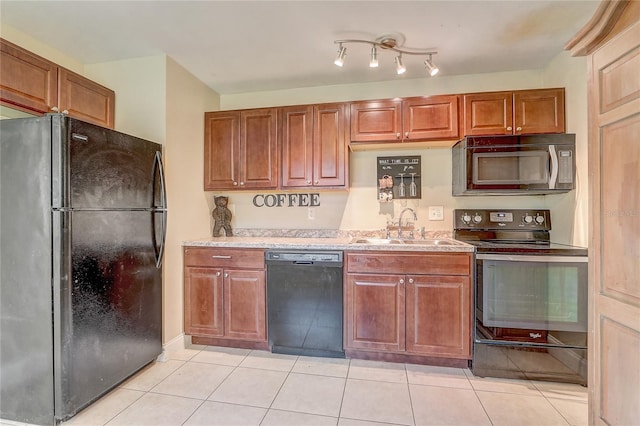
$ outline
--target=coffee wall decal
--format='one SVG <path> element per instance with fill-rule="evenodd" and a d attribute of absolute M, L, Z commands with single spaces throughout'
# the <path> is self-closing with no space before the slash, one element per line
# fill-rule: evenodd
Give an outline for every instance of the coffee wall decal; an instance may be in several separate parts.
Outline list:
<path fill-rule="evenodd" d="M 315 207 L 320 206 L 320 193 L 287 193 L 285 194 L 258 194 L 253 197 L 253 205 L 256 207 Z"/>

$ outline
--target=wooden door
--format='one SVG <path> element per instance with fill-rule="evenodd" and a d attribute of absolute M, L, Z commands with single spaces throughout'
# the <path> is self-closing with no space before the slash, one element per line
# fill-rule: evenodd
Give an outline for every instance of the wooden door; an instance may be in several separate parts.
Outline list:
<path fill-rule="evenodd" d="M 224 321 L 225 337 L 245 340 L 260 341 L 266 341 L 266 295 L 265 272 L 261 270 L 224 270 Z"/>
<path fill-rule="evenodd" d="M 313 106 L 309 105 L 286 107 L 280 109 L 280 122 L 281 130 L 280 132 L 282 153 L 281 168 L 282 187 L 308 187 L 313 185 Z"/>
<path fill-rule="evenodd" d="M 220 337 L 224 336 L 223 295 L 223 270 L 218 268 L 185 267 L 184 272 L 184 324 L 185 334 L 206 337 Z"/>
<path fill-rule="evenodd" d="M 590 311 L 589 360 L 590 420 L 591 424 L 626 425 L 637 424 L 640 417 L 640 405 L 638 401 L 640 389 L 640 369 L 638 365 L 640 357 L 640 77 L 640 15 L 636 6 L 635 23 L 594 53 L 591 59 L 591 115 L 589 148 L 590 188 L 590 244 L 589 249 Z"/>
<path fill-rule="evenodd" d="M 277 108 L 262 109 L 242 111 L 240 115 L 240 145 L 239 158 L 240 180 L 238 184 L 239 189 L 270 188 L 275 189 L 278 184 L 277 113 Z"/>
<path fill-rule="evenodd" d="M 58 69 L 57 65 L 5 40 L 0 39 L 0 99 L 2 103 L 14 108 L 29 112 L 42 113 L 51 112 L 52 108 L 56 106 L 58 101 L 57 92 L 57 77 Z"/>
<path fill-rule="evenodd" d="M 513 126 L 513 97 L 512 92 L 490 92 L 486 93 L 477 93 L 464 95 L 464 136 L 479 135 L 491 135 L 512 134 Z"/>
<path fill-rule="evenodd" d="M 347 151 L 348 147 L 347 136 L 346 104 L 323 104 L 314 107 L 313 162 L 313 186 L 328 187 L 347 187 Z"/>
<path fill-rule="evenodd" d="M 352 103 L 350 107 L 350 130 L 352 142 L 375 142 L 380 141 L 397 142 L 401 142 L 402 136 L 402 101 L 398 100 L 382 100 L 380 101 L 365 101 Z"/>
<path fill-rule="evenodd" d="M 238 169 L 240 140 L 240 114 L 237 110 L 227 112 L 211 112 L 205 113 L 204 166 L 204 190 L 208 191 L 237 188 L 239 184 L 239 173 Z"/>
<path fill-rule="evenodd" d="M 557 89 L 546 89 L 518 91 L 514 92 L 514 134 L 551 133 L 565 133 L 565 102 L 564 97 L 565 91 L 562 87 Z"/>
<path fill-rule="evenodd" d="M 345 312 L 346 334 L 345 343 L 347 348 L 397 352 L 404 351 L 405 347 L 405 275 L 369 274 L 346 274 L 347 280 L 345 284 Z"/>
<path fill-rule="evenodd" d="M 459 118 L 458 120 L 459 98 L 457 95 L 440 95 L 436 96 L 409 98 L 403 100 L 403 129 L 405 142 L 413 140 L 440 140 L 459 139 Z"/>
<path fill-rule="evenodd" d="M 467 276 L 443 276 L 411 275 L 407 276 L 406 297 L 406 350 L 414 354 L 467 359 L 471 359 L 471 279 Z"/>

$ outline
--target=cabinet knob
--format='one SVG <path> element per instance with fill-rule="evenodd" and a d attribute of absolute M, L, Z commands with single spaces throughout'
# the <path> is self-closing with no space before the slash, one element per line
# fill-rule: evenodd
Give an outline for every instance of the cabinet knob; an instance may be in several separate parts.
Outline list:
<path fill-rule="evenodd" d="M 399 282 L 399 284 L 404 284 L 405 282 L 405 280 L 404 279 L 400 279 Z"/>
<path fill-rule="evenodd" d="M 396 135 L 397 139 L 400 139 L 401 135 L 401 134 L 399 131 Z"/>
<path fill-rule="evenodd" d="M 414 282 L 413 278 L 410 278 L 409 280 L 409 284 L 413 284 Z"/>
<path fill-rule="evenodd" d="M 311 184 L 313 182 L 311 180 L 307 180 L 306 182 L 307 184 Z"/>
<path fill-rule="evenodd" d="M 233 183 L 234 186 L 237 186 L 238 184 L 235 180 Z"/>
<path fill-rule="evenodd" d="M 224 275 L 225 278 L 228 278 L 229 276 L 228 272 L 227 274 L 226 272 Z"/>
<path fill-rule="evenodd" d="M 67 114 L 68 115 L 69 114 L 68 110 L 63 110 L 62 112 L 63 114 Z"/>
<path fill-rule="evenodd" d="M 317 185 L 318 183 L 319 185 L 319 181 L 317 180 L 313 183 Z"/>
<path fill-rule="evenodd" d="M 512 127 L 510 126 L 508 126 L 507 129 L 508 131 L 512 131 Z"/>
<path fill-rule="evenodd" d="M 221 274 L 222 273 L 218 271 L 216 274 L 216 276 L 220 276 Z"/>
<path fill-rule="evenodd" d="M 59 108 L 56 106 L 55 106 L 51 108 L 51 111 L 58 112 L 59 112 Z"/>
<path fill-rule="evenodd" d="M 522 131 L 522 127 L 518 127 L 517 126 L 516 131 Z"/>
<path fill-rule="evenodd" d="M 244 186 L 245 183 L 244 182 L 240 182 L 240 186 Z"/>
<path fill-rule="evenodd" d="M 405 132 L 405 138 L 409 138 L 409 132 L 407 132 L 409 131 Z"/>

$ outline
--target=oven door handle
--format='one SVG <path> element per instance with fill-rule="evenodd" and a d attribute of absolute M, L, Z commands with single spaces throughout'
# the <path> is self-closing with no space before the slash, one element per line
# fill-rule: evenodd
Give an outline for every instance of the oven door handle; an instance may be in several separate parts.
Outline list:
<path fill-rule="evenodd" d="M 507 261 L 522 262 L 537 262 L 541 263 L 545 262 L 550 263 L 588 263 L 588 257 L 584 256 L 567 256 L 525 255 L 514 255 L 492 254 L 476 254 L 476 259 L 481 260 Z"/>

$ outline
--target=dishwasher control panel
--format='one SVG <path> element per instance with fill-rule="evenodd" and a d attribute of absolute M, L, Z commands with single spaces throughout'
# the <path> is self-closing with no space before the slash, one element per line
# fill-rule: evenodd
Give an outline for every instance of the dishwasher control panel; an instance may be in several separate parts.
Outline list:
<path fill-rule="evenodd" d="M 343 251 L 290 251 L 267 251 L 265 256 L 267 261 L 298 262 L 328 262 L 343 263 Z"/>

